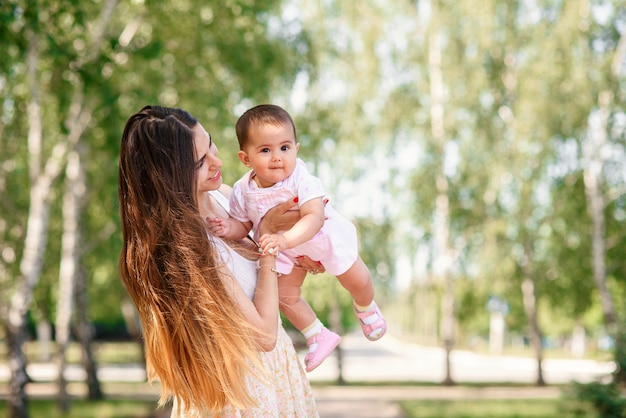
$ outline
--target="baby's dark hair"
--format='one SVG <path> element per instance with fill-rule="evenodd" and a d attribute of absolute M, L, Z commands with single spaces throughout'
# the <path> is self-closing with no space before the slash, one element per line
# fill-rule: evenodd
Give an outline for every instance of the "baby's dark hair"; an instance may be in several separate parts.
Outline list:
<path fill-rule="evenodd" d="M 238 120 L 236 124 L 236 133 L 241 151 L 242 151 L 248 140 L 250 127 L 256 124 L 265 124 L 278 125 L 289 124 L 293 127 L 294 138 L 297 138 L 295 125 L 289 113 L 279 106 L 271 104 L 260 104 L 246 111 Z"/>

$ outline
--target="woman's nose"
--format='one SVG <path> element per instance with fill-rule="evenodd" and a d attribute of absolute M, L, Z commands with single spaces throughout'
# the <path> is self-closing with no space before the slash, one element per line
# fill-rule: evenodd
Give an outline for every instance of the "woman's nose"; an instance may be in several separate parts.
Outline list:
<path fill-rule="evenodd" d="M 215 166 L 220 167 L 223 165 L 222 160 L 216 155 L 211 154 L 209 157 L 209 162 L 211 166 Z"/>

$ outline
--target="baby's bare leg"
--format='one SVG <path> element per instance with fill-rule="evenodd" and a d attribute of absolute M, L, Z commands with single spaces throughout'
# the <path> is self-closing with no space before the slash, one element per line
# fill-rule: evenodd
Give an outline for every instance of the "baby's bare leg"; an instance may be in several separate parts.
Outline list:
<path fill-rule="evenodd" d="M 374 301 L 374 288 L 371 275 L 367 267 L 360 257 L 346 273 L 338 276 L 338 279 L 344 288 L 348 290 L 353 298 L 354 311 L 358 319 L 364 335 L 370 340 L 374 341 L 379 339 L 386 333 L 386 322 L 380 310 Z"/>
<path fill-rule="evenodd" d="M 355 303 L 360 306 L 369 306 L 374 299 L 374 288 L 372 278 L 368 268 L 367 267 L 360 257 L 359 257 L 351 267 L 344 273 L 338 276 L 337 277 L 341 284 L 351 295 Z"/>
<path fill-rule="evenodd" d="M 294 268 L 290 274 L 286 275 L 281 275 L 278 281 L 279 303 L 281 311 L 285 316 L 298 330 L 302 331 L 316 320 L 316 315 L 306 301 L 301 298 L 301 287 L 307 272 L 302 269 Z"/>
<path fill-rule="evenodd" d="M 320 365 L 340 343 L 341 337 L 337 334 L 327 329 L 318 318 L 307 302 L 301 298 L 301 286 L 306 275 L 306 270 L 299 268 L 294 268 L 291 274 L 287 276 L 284 275 L 279 278 L 279 295 L 280 309 L 287 318 L 302 334 L 305 338 L 307 343 L 308 352 L 304 359 L 306 372 L 310 372 Z"/>

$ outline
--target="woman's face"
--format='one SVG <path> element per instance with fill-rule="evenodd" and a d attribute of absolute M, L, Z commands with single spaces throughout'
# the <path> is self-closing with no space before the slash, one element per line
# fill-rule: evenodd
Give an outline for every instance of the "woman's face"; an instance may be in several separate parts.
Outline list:
<path fill-rule="evenodd" d="M 195 167 L 197 171 L 197 193 L 199 194 L 218 189 L 222 183 L 222 178 L 220 168 L 223 162 L 217 157 L 218 151 L 210 136 L 199 122 L 193 129 L 196 160 Z"/>

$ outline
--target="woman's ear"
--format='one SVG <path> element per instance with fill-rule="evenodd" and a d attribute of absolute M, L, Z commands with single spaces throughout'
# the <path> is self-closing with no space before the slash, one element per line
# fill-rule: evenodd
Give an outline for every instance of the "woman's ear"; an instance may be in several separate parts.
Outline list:
<path fill-rule="evenodd" d="M 240 150 L 237 155 L 241 161 L 245 166 L 250 167 L 249 157 L 245 151 Z"/>

